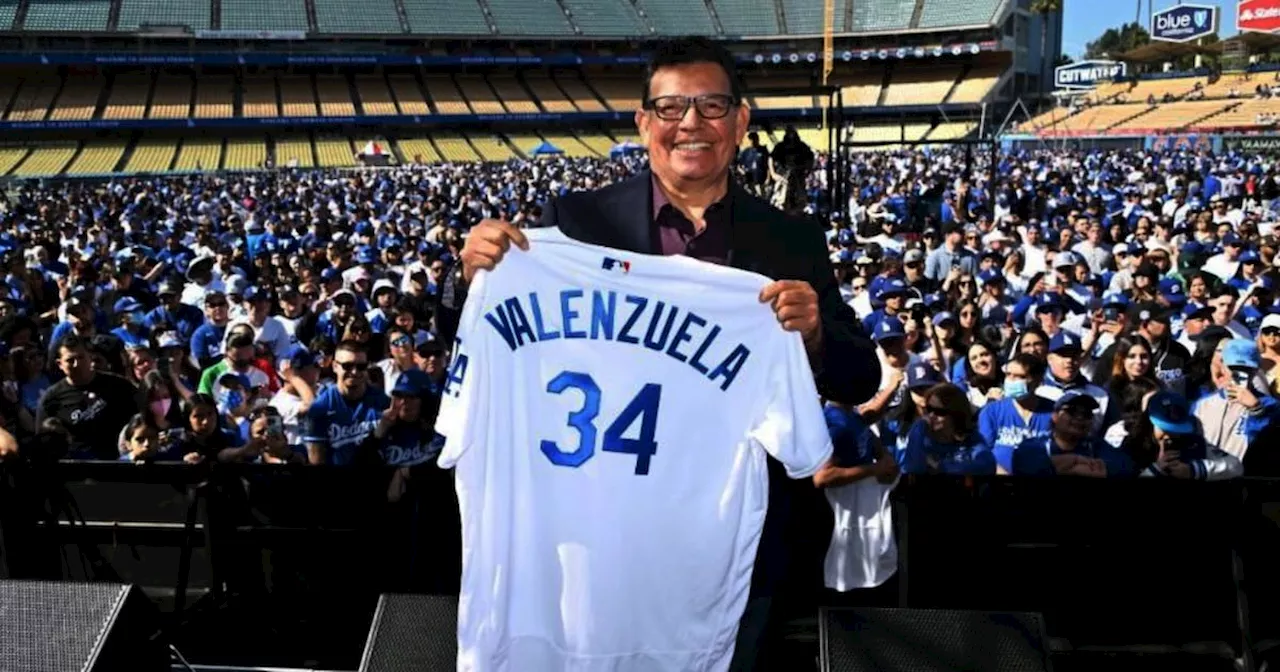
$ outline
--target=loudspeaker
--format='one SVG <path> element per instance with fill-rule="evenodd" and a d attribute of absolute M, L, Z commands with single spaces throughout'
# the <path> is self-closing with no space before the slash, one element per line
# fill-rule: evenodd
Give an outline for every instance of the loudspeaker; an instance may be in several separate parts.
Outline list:
<path fill-rule="evenodd" d="M 379 599 L 358 672 L 442 672 L 457 670 L 457 598 L 442 596 L 382 594 Z"/>
<path fill-rule="evenodd" d="M 122 670 L 143 672 L 169 669 L 169 651 L 160 636 L 154 607 L 137 587 L 119 584 L 18 581 L 0 581 L 0 662 L 0 670 L 7 672 L 95 672 Z"/>
<path fill-rule="evenodd" d="M 945 610 L 869 608 L 835 609 L 822 608 L 819 620 L 820 661 L 823 672 L 1044 672 L 1050 671 L 1042 617 L 1032 613 L 997 613 Z"/>

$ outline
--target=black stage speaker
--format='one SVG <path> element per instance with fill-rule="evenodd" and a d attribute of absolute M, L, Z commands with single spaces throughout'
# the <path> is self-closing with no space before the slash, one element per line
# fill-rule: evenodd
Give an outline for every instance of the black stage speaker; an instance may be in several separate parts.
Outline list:
<path fill-rule="evenodd" d="M 823 608 L 818 619 L 822 672 L 1048 672 L 1049 667 L 1042 617 L 1032 613 L 1000 613 L 946 610 L 870 608 L 831 609 Z"/>
<path fill-rule="evenodd" d="M 122 670 L 144 672 L 169 669 L 169 651 L 160 637 L 154 607 L 137 587 L 122 584 L 19 581 L 0 581 L 0 670 L 7 672 L 95 672 Z"/>
<path fill-rule="evenodd" d="M 457 597 L 451 596 L 382 594 L 379 599 L 358 672 L 444 672 L 457 670 Z"/>

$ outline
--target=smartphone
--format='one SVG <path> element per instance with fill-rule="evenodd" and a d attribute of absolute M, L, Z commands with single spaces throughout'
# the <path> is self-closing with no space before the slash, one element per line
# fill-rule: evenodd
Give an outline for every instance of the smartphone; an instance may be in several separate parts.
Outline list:
<path fill-rule="evenodd" d="M 1248 385 L 1252 377 L 1252 373 L 1246 370 L 1232 369 L 1231 372 L 1233 382 L 1238 385 L 1243 386 Z"/>
<path fill-rule="evenodd" d="M 279 416 L 267 416 L 267 424 L 268 434 L 274 436 L 284 436 L 283 419 Z"/>

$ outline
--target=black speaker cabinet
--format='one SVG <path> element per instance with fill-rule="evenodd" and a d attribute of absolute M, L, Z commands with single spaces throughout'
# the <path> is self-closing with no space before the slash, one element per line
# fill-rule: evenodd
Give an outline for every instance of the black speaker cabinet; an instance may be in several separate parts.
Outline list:
<path fill-rule="evenodd" d="M 452 596 L 404 595 L 382 594 L 379 599 L 358 672 L 449 672 L 457 669 L 457 598 Z"/>
<path fill-rule="evenodd" d="M 0 581 L 0 670 L 7 672 L 96 672 L 124 670 L 143 672 L 169 670 L 168 648 L 161 639 L 154 607 L 137 587 L 122 584 L 19 581 Z"/>
<path fill-rule="evenodd" d="M 833 609 L 823 608 L 818 619 L 822 672 L 1046 672 L 1050 671 L 1042 618 L 1037 614 L 915 609 L 865 608 Z"/>

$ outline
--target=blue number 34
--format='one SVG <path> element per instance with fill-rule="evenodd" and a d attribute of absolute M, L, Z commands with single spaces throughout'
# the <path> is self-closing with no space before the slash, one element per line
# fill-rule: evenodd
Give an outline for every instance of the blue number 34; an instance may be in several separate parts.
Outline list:
<path fill-rule="evenodd" d="M 657 445 L 655 439 L 657 417 L 661 396 L 661 385 L 650 383 L 645 385 L 605 430 L 601 449 L 606 452 L 631 454 L 636 456 L 635 475 L 645 475 L 649 473 L 651 457 L 656 453 Z M 576 448 L 567 451 L 552 440 L 541 440 L 540 449 L 554 465 L 578 468 L 594 456 L 597 439 L 596 419 L 600 411 L 601 389 L 589 374 L 564 370 L 549 381 L 546 391 L 558 395 L 569 389 L 577 389 L 585 396 L 582 407 L 568 415 L 568 425 L 578 432 L 579 440 Z M 622 436 L 639 419 L 640 421 L 639 438 L 631 439 Z"/>

